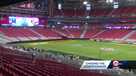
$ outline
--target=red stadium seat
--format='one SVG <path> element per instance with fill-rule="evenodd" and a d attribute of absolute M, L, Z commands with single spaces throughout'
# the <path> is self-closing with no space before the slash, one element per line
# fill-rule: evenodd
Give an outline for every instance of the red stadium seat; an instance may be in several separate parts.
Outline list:
<path fill-rule="evenodd" d="M 0 69 L 1 70 L 0 75 L 7 76 L 108 76 L 108 75 L 96 73 L 94 72 L 84 71 L 77 68 L 75 68 L 71 66 L 64 64 L 53 61 L 47 60 L 46 59 L 44 60 L 36 59 L 35 63 L 31 62 L 33 61 L 32 59 L 28 57 L 28 58 L 23 55 L 19 54 L 14 54 L 15 50 L 8 49 L 1 47 L 0 48 L 0 56 L 3 57 L 2 61 L 2 65 Z"/>

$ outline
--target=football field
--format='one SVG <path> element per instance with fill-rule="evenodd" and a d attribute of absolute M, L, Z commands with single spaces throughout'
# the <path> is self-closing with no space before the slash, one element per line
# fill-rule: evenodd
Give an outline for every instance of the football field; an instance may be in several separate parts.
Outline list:
<path fill-rule="evenodd" d="M 34 47 L 43 49 L 56 51 L 58 52 L 62 52 L 66 53 L 73 54 L 77 55 L 82 56 L 93 58 L 101 59 L 112 60 L 136 60 L 136 45 L 132 44 L 123 44 L 115 42 L 97 42 L 89 40 L 61 40 L 59 41 L 46 41 L 40 42 L 24 43 L 19 43 L 18 45 L 24 46 L 27 47 Z"/>

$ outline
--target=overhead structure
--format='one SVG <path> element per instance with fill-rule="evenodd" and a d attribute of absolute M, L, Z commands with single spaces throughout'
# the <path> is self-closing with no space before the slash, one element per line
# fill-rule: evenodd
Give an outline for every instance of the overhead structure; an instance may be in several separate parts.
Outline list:
<path fill-rule="evenodd" d="M 61 3 L 64 10 L 65 9 L 84 9 L 84 5 L 90 4 L 91 2 L 91 9 L 97 9 L 98 8 L 99 9 L 104 8 L 105 9 L 106 8 L 111 9 L 109 8 L 113 8 L 114 2 L 118 2 L 119 7 L 134 6 L 136 6 L 136 0 L 54 0 L 54 2 L 56 5 L 57 7 L 58 3 Z"/>
<path fill-rule="evenodd" d="M 19 2 L 28 1 L 26 0 L 1 0 L 0 2 L 0 6 L 6 6 L 12 4 L 14 4 Z"/>

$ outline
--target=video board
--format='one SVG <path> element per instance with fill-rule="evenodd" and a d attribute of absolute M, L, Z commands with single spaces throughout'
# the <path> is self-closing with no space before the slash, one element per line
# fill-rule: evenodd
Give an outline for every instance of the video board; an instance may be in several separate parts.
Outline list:
<path fill-rule="evenodd" d="M 13 16 L 9 16 L 9 24 L 12 26 L 17 26 L 21 27 L 22 26 L 26 26 L 31 27 L 40 25 L 39 24 L 39 18 L 33 17 L 19 17 Z"/>

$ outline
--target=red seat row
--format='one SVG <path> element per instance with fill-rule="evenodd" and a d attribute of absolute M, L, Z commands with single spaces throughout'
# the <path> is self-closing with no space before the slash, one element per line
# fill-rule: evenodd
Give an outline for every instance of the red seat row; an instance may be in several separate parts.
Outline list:
<path fill-rule="evenodd" d="M 84 71 L 77 68 L 72 67 L 72 66 L 60 63 L 54 61 L 50 61 L 45 59 L 46 60 L 37 59 L 33 59 L 33 60 L 30 58 L 20 54 L 14 54 L 14 52 L 15 50 L 8 49 L 1 47 L 0 48 L 0 54 L 1 60 L 0 75 L 3 76 L 108 76 L 108 75 L 97 73 L 86 71 L 84 69 Z"/>
<path fill-rule="evenodd" d="M 89 16 L 113 16 L 111 15 L 117 16 L 121 16 L 125 17 L 126 16 L 127 18 L 129 13 L 129 16 L 134 16 L 136 15 L 132 15 L 136 13 L 135 8 L 136 10 L 136 7 L 121 7 L 117 9 L 93 9 L 89 12 L 88 13 Z M 74 9 L 76 10 L 72 9 L 74 10 L 68 9 L 62 9 L 64 10 L 59 11 L 61 10 L 56 10 L 55 9 L 54 16 L 61 16 L 59 15 L 64 16 L 71 16 L 69 17 L 76 16 L 86 16 L 86 11 L 84 10 Z"/>

